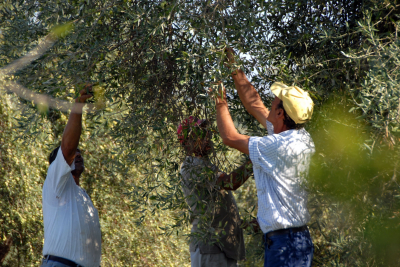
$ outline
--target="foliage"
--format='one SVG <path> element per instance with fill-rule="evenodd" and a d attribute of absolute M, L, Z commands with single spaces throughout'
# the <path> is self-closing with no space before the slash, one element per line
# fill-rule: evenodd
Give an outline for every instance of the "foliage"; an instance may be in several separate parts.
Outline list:
<path fill-rule="evenodd" d="M 12 128 L 12 116 L 17 113 L 11 108 L 18 108 L 18 105 L 9 106 L 11 100 L 8 96 L 0 99 L 0 156 L 1 166 L 0 170 L 1 200 L 0 205 L 1 231 L 0 262 L 5 266 L 17 265 L 22 266 L 27 265 L 36 260 L 37 249 L 42 246 L 43 233 L 37 230 L 43 228 L 42 221 L 41 206 L 37 199 L 41 198 L 40 182 L 43 175 L 41 167 L 45 164 L 40 160 L 43 156 L 42 151 L 36 151 L 35 146 L 28 144 L 23 145 L 21 141 L 15 141 L 16 135 Z"/>
<path fill-rule="evenodd" d="M 215 109 L 205 90 L 222 80 L 228 89 L 231 113 L 240 131 L 250 135 L 265 135 L 264 131 L 244 109 L 233 87 L 230 72 L 223 64 L 225 46 L 236 49 L 238 65 L 246 71 L 268 106 L 268 85 L 275 80 L 297 85 L 309 91 L 316 103 L 313 120 L 307 127 L 314 139 L 317 150 L 310 179 L 310 209 L 314 214 L 310 226 L 316 247 L 315 264 L 319 266 L 396 266 L 399 248 L 399 191 L 397 179 L 399 111 L 398 71 L 399 53 L 397 36 L 399 7 L 397 1 L 357 1 L 351 0 L 329 1 L 255 1 L 216 1 L 62 0 L 56 1 L 36 0 L 6 1 L 0 4 L 0 66 L 5 66 L 28 52 L 57 25 L 73 25 L 69 30 L 58 28 L 60 37 L 53 47 L 31 64 L 10 77 L 31 90 L 69 101 L 87 81 L 99 84 L 99 92 L 95 97 L 100 109 L 87 115 L 85 135 L 82 144 L 92 167 L 85 184 L 100 212 L 104 239 L 103 262 L 110 265 L 139 264 L 183 264 L 188 258 L 186 245 L 181 246 L 189 223 L 188 210 L 180 186 L 179 167 L 184 157 L 175 133 L 178 123 L 190 115 L 215 121 Z M 16 149 L 1 148 L 3 172 L 25 170 L 33 180 L 19 179 L 2 195 L 9 202 L 9 196 L 17 193 L 13 188 L 28 186 L 44 177 L 45 163 L 33 164 L 37 152 L 43 161 L 50 147 L 59 141 L 67 115 L 56 109 L 39 109 L 37 104 L 19 98 L 19 104 L 6 109 L 3 103 L 1 142 L 11 142 Z M 218 136 L 214 135 L 214 164 L 229 173 L 240 161 L 240 155 L 223 146 Z M 243 217 L 250 218 L 256 215 L 255 185 L 250 181 L 235 194 Z M 262 261 L 261 237 L 247 232 L 247 266 L 259 265 Z M 153 225 L 158 225 L 162 232 L 177 237 L 164 248 L 159 244 L 157 249 L 171 251 L 158 255 L 149 254 L 162 237 Z M 26 210 L 35 214 L 26 229 L 41 229 L 37 202 L 30 204 L 27 197 Z M 26 240 L 13 247 L 22 250 L 27 245 L 39 250 L 41 231 L 35 236 L 23 235 Z M 12 215 L 4 225 L 21 229 L 23 222 L 12 221 Z M 121 197 L 127 191 L 133 207 L 128 207 Z M 17 207 L 4 205 L 8 213 L 18 212 Z M 28 262 L 32 254 L 15 253 Z M 20 155 L 24 144 L 29 144 L 25 157 Z M 137 244 L 144 237 L 149 246 Z M 20 132 L 16 133 L 10 129 L 17 126 Z M 111 230 L 116 225 L 124 231 Z M 140 262 L 143 255 L 151 255 Z M 169 219 L 157 221 L 160 216 Z M 40 149 L 33 144 L 42 144 Z"/>
<path fill-rule="evenodd" d="M 356 87 L 350 88 L 354 101 L 357 105 L 353 110 L 359 109 L 362 115 L 361 118 L 365 119 L 371 125 L 375 142 L 383 140 L 393 146 L 397 144 L 399 128 L 399 114 L 400 108 L 399 75 L 399 66 L 400 51 L 399 42 L 397 38 L 397 31 L 400 26 L 399 21 L 392 21 L 391 26 L 395 28 L 395 32 L 381 34 L 379 29 L 383 23 L 382 21 L 374 22 L 372 19 L 373 13 L 371 12 L 366 14 L 365 20 L 360 23 L 359 30 L 366 38 L 366 45 L 357 51 L 351 51 L 347 56 L 349 62 L 359 65 L 367 65 L 368 69 L 365 73 L 364 81 Z M 368 147 L 372 153 L 374 149 L 374 143 L 370 143 Z M 388 16 L 394 11 L 393 7 L 387 15 Z"/>

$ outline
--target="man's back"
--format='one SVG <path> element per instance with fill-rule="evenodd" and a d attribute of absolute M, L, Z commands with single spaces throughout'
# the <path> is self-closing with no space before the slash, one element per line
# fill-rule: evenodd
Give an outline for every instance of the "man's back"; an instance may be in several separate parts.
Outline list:
<path fill-rule="evenodd" d="M 313 141 L 308 133 L 304 129 L 296 130 L 289 130 L 276 134 L 270 134 L 273 130 L 272 125 L 267 121 L 269 135 L 262 137 L 251 137 L 249 141 L 249 150 L 254 169 L 254 175 L 258 193 L 258 219 L 260 226 L 264 233 L 279 229 L 302 226 L 306 224 L 309 220 L 309 214 L 307 210 L 307 195 L 304 177 L 307 175 L 311 157 L 315 150 Z"/>

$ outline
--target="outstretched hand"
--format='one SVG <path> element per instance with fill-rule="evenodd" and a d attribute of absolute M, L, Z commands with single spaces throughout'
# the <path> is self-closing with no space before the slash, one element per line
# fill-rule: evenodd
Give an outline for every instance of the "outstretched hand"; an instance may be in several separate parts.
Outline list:
<path fill-rule="evenodd" d="M 74 160 L 79 143 L 81 133 L 82 129 L 82 109 L 86 100 L 92 97 L 91 91 L 92 91 L 92 84 L 86 84 L 83 90 L 80 91 L 80 96 L 75 99 L 75 103 L 72 108 L 67 124 L 64 130 L 61 144 L 61 148 L 65 159 L 70 166 Z"/>
<path fill-rule="evenodd" d="M 209 93 L 210 95 L 213 94 L 213 97 L 214 97 L 216 105 L 225 104 L 227 104 L 227 101 L 226 90 L 222 83 L 218 83 L 218 90 L 217 88 L 218 93 L 216 94 L 214 94 L 211 92 L 214 90 L 211 88 L 209 89 Z"/>
<path fill-rule="evenodd" d="M 235 53 L 233 49 L 229 47 L 227 47 L 225 48 L 226 60 L 226 65 L 227 67 L 231 67 L 235 62 L 235 61 L 234 57 Z"/>
<path fill-rule="evenodd" d="M 77 98 L 75 100 L 76 103 L 86 103 L 86 100 L 92 97 L 92 84 L 86 84 L 83 90 L 80 91 L 80 96 Z"/>

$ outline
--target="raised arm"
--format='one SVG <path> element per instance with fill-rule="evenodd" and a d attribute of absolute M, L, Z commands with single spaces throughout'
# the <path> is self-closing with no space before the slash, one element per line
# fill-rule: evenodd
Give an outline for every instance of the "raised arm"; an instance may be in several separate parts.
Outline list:
<path fill-rule="evenodd" d="M 260 96 L 253 86 L 249 81 L 243 71 L 239 69 L 232 71 L 232 76 L 239 96 L 244 106 L 249 113 L 253 116 L 266 128 L 266 122 L 269 112 L 268 107 L 267 109 L 262 101 Z M 232 48 L 226 49 L 226 53 L 228 60 L 228 64 L 234 64 L 234 53 Z"/>
<path fill-rule="evenodd" d="M 231 147 L 236 149 L 242 152 L 242 153 L 249 154 L 249 150 L 248 146 L 250 137 L 245 135 L 239 134 L 236 129 L 233 122 L 231 115 L 230 115 L 226 98 L 226 93 L 225 88 L 221 85 L 219 96 L 214 100 L 216 100 L 217 122 L 219 133 L 222 139 L 224 144 Z"/>
<path fill-rule="evenodd" d="M 62 152 L 65 159 L 68 164 L 71 165 L 75 157 L 76 151 L 77 150 L 80 138 L 82 126 L 82 113 L 83 105 L 88 98 L 92 97 L 92 95 L 87 93 L 86 88 L 80 92 L 80 96 L 75 99 L 75 104 L 74 104 L 66 126 L 64 130 L 61 145 Z"/>
<path fill-rule="evenodd" d="M 251 161 L 249 160 L 234 171 L 232 173 L 228 174 L 224 173 L 220 175 L 217 182 L 221 187 L 222 188 L 226 190 L 230 190 L 234 191 L 239 188 L 242 184 L 244 184 L 251 175 L 253 171 Z"/>

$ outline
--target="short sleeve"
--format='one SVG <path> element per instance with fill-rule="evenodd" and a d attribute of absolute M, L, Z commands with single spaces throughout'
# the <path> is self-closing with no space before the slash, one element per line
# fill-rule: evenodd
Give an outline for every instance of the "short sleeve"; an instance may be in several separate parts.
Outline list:
<path fill-rule="evenodd" d="M 261 137 L 251 137 L 249 141 L 249 152 L 250 158 L 255 168 L 260 168 L 267 172 L 269 172 L 273 170 L 276 164 L 277 158 L 277 141 L 275 137 L 271 135 L 267 136 Z"/>
<path fill-rule="evenodd" d="M 268 135 L 270 135 L 274 134 L 274 128 L 272 123 L 267 120 L 266 122 Z"/>
<path fill-rule="evenodd" d="M 49 167 L 45 183 L 46 187 L 46 190 L 49 190 L 49 196 L 60 197 L 69 179 L 71 179 L 71 172 L 74 168 L 74 162 L 70 167 L 66 161 L 63 155 L 61 146 L 56 157 Z"/>

